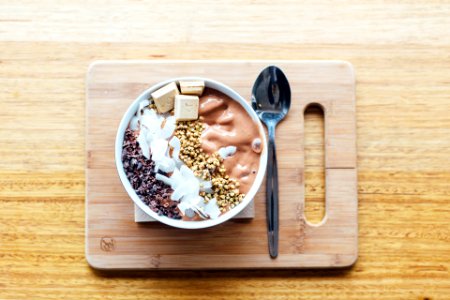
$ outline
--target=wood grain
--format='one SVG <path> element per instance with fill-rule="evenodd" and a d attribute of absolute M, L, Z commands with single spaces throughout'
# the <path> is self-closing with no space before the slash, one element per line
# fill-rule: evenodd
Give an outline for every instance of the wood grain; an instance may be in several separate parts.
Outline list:
<path fill-rule="evenodd" d="M 87 77 L 86 108 L 87 125 L 86 142 L 87 160 L 86 183 L 86 256 L 91 266 L 101 269 L 192 269 L 348 267 L 357 260 L 357 190 L 355 116 L 355 80 L 352 65 L 341 61 L 231 61 L 106 61 L 94 62 L 89 69 Z M 189 76 L 209 77 L 227 84 L 249 101 L 252 85 L 259 72 L 267 66 L 275 64 L 280 67 L 289 79 L 292 98 L 290 111 L 277 130 L 277 153 L 279 169 L 280 220 L 279 257 L 274 260 L 268 255 L 265 210 L 265 189 L 261 188 L 254 199 L 256 214 L 254 219 L 244 223 L 231 220 L 216 227 L 203 230 L 179 230 L 158 224 L 136 225 L 131 218 L 127 219 L 134 207 L 118 178 L 114 160 L 114 143 L 118 124 L 127 108 L 142 91 L 153 85 L 170 78 Z M 304 219 L 304 110 L 312 104 L 321 105 L 325 112 L 326 219 L 321 224 L 313 226 Z"/>
<path fill-rule="evenodd" d="M 449 211 L 450 183 L 450 100 L 450 25 L 450 2 L 440 0 L 388 2 L 380 1 L 303 1 L 300 5 L 293 1 L 244 1 L 217 3 L 203 1 L 173 2 L 98 2 L 74 1 L 57 4 L 46 1 L 2 1 L 0 5 L 0 257 L 0 298 L 5 299 L 116 299 L 204 299 L 212 297 L 225 299 L 266 299 L 270 298 L 299 299 L 447 299 L 450 292 L 450 239 L 448 219 Z M 359 220 L 359 261 L 350 271 L 287 271 L 179 272 L 159 273 L 125 272 L 109 274 L 94 272 L 88 267 L 84 258 L 84 78 L 88 64 L 95 59 L 340 59 L 350 61 L 357 72 L 357 132 Z M 184 12 L 186 8 L 202 13 L 198 18 Z"/>

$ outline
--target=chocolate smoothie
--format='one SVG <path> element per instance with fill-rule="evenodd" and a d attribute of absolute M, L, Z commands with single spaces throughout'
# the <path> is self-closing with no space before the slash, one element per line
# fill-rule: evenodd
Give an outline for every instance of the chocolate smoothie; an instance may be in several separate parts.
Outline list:
<path fill-rule="evenodd" d="M 200 99 L 199 115 L 201 120 L 206 125 L 201 137 L 202 143 L 202 149 L 207 153 L 211 154 L 217 151 L 222 147 L 233 146 L 237 148 L 235 153 L 229 157 L 225 158 L 224 163 L 228 175 L 232 178 L 237 179 L 240 183 L 240 193 L 247 193 L 250 189 L 255 179 L 259 165 L 261 148 L 255 148 L 254 145 L 260 143 L 260 134 L 257 125 L 241 105 L 226 95 L 216 90 L 206 88 Z"/>

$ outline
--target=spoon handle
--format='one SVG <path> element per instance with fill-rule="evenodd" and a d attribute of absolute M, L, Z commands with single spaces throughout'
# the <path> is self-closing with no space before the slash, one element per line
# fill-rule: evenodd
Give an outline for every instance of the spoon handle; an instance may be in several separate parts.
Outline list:
<path fill-rule="evenodd" d="M 278 255 L 279 215 L 278 210 L 278 173 L 276 152 L 275 139 L 275 125 L 269 125 L 268 128 L 269 135 L 268 152 L 268 164 L 266 184 L 266 207 L 267 219 L 268 235 L 269 251 L 271 258 L 276 258 Z"/>

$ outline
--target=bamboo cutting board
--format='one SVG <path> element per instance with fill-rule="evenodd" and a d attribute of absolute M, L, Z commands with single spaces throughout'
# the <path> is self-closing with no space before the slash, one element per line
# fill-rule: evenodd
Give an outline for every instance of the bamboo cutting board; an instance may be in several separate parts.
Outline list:
<path fill-rule="evenodd" d="M 205 269 L 228 268 L 288 268 L 343 267 L 352 265 L 357 260 L 357 190 L 355 104 L 355 82 L 353 70 L 349 63 L 338 61 L 103 61 L 92 64 L 87 74 L 86 102 L 87 130 L 86 143 L 87 157 L 86 180 L 86 259 L 92 267 L 102 269 Z M 287 117 L 277 128 L 277 151 L 280 188 L 280 253 L 278 258 L 272 260 L 268 254 L 266 227 L 264 184 L 255 198 L 255 218 L 244 220 L 233 219 L 216 227 L 199 230 L 185 230 L 173 228 L 156 222 L 138 223 L 134 222 L 134 206 L 121 184 L 115 168 L 114 157 L 114 141 L 119 122 L 128 105 L 146 88 L 160 81 L 179 76 L 201 76 L 221 81 L 234 89 L 246 99 L 250 99 L 252 85 L 260 71 L 269 64 L 280 66 L 291 83 L 292 97 L 291 109 Z M 304 171 L 303 130 L 304 110 L 312 103 L 319 104 L 324 109 L 325 119 L 326 216 L 320 225 L 311 225 L 304 219 Z"/>

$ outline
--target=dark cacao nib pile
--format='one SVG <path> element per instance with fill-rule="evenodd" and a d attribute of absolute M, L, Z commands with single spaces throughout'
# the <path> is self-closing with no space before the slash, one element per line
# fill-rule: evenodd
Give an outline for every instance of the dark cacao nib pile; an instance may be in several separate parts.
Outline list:
<path fill-rule="evenodd" d="M 169 186 L 155 178 L 154 163 L 151 159 L 146 159 L 143 155 L 136 138 L 135 134 L 131 129 L 127 129 L 125 133 L 122 154 L 122 160 L 125 172 L 132 186 L 141 200 L 145 203 L 154 211 L 160 215 L 164 215 L 170 218 L 181 219 L 181 215 L 177 205 L 178 203 L 170 199 L 170 196 L 173 191 Z"/>

